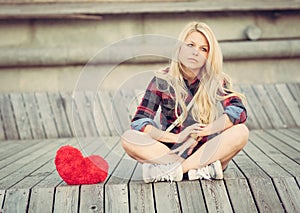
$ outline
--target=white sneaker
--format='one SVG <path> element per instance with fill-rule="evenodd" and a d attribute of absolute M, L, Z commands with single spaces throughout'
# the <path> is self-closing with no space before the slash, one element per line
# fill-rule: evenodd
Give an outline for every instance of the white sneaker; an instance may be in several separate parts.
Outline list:
<path fill-rule="evenodd" d="M 143 179 L 145 183 L 155 182 L 162 181 L 181 181 L 183 177 L 182 167 L 179 163 L 159 164 L 149 164 L 145 163 L 142 165 L 143 175 Z"/>
<path fill-rule="evenodd" d="M 221 163 L 218 159 L 217 161 L 209 165 L 199 169 L 194 170 L 190 170 L 188 173 L 189 180 L 204 179 L 210 180 L 211 179 L 223 179 L 223 172 Z"/>

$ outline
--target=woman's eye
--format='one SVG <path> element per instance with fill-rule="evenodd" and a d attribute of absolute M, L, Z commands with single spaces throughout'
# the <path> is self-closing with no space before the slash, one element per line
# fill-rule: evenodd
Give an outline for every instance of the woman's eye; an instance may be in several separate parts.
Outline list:
<path fill-rule="evenodd" d="M 204 52 L 208 52 L 208 49 L 203 47 L 203 48 L 200 49 Z"/>
<path fill-rule="evenodd" d="M 187 46 L 189 47 L 193 47 L 194 45 L 190 43 L 188 43 Z"/>

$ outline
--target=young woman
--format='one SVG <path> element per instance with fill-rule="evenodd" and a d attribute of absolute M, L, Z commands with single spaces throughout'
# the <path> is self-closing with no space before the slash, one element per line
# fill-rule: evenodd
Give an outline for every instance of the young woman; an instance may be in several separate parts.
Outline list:
<path fill-rule="evenodd" d="M 200 179 L 223 179 L 223 173 L 229 162 L 247 143 L 249 131 L 244 124 L 248 115 L 242 101 L 244 96 L 232 90 L 230 80 L 222 71 L 222 54 L 217 41 L 211 29 L 204 23 L 188 23 L 179 36 L 179 42 L 175 57 L 171 62 L 169 67 L 157 73 L 148 86 L 131 124 L 132 129 L 125 132 L 122 136 L 122 144 L 127 154 L 143 164 L 143 178 L 145 182 L 152 182 L 168 180 L 173 181 L 179 181 L 183 180 L 183 174 L 187 174 L 189 180 Z M 160 119 L 161 129 L 153 120 L 160 106 L 161 114 Z"/>

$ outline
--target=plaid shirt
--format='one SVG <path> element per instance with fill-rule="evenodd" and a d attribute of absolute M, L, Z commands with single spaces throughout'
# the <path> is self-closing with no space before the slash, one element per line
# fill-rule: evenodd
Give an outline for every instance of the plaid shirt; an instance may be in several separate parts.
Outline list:
<path fill-rule="evenodd" d="M 175 109 L 174 90 L 168 86 L 166 81 L 156 77 L 154 77 L 149 84 L 146 90 L 143 98 L 140 104 L 137 108 L 135 116 L 133 117 L 131 127 L 136 130 L 143 131 L 144 127 L 149 124 L 153 125 L 157 127 L 159 126 L 153 120 L 160 106 L 161 108 L 160 122 L 163 130 L 165 130 L 176 120 Z M 247 118 L 247 114 L 246 110 L 239 97 L 233 96 L 221 101 L 221 105 L 223 106 L 223 113 L 227 114 L 232 123 L 235 124 L 244 123 Z M 189 90 L 189 94 L 186 101 L 187 105 L 192 99 L 197 90 L 200 81 L 196 78 L 196 80 L 190 85 L 185 81 L 186 85 Z M 182 126 L 178 126 L 174 128 L 171 132 L 175 133 L 179 133 L 185 126 L 190 125 L 197 122 L 192 119 L 191 112 L 188 116 L 184 122 Z M 180 116 L 180 111 L 178 113 Z"/>

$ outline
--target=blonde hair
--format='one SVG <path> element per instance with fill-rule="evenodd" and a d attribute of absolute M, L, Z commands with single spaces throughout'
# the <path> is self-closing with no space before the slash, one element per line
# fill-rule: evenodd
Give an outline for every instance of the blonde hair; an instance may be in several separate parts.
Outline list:
<path fill-rule="evenodd" d="M 221 50 L 212 30 L 204 23 L 191 22 L 184 27 L 178 38 L 179 42 L 180 43 L 184 42 L 189 35 L 193 32 L 200 32 L 207 39 L 209 46 L 208 56 L 206 62 L 201 71 L 202 75 L 200 81 L 199 86 L 195 95 L 195 103 L 191 109 L 193 119 L 200 123 L 207 124 L 212 122 L 217 118 L 218 114 L 217 102 L 232 96 L 237 96 L 243 100 L 245 99 L 243 95 L 232 90 L 231 79 L 223 71 L 223 58 Z M 157 76 L 166 80 L 173 89 L 175 93 L 175 112 L 177 118 L 179 110 L 184 115 L 180 125 L 187 118 L 187 108 L 185 101 L 188 96 L 188 91 L 182 73 L 184 68 L 178 58 L 181 44 L 179 46 L 176 50 L 175 56 L 175 60 L 172 60 L 168 72 L 160 72 Z"/>

